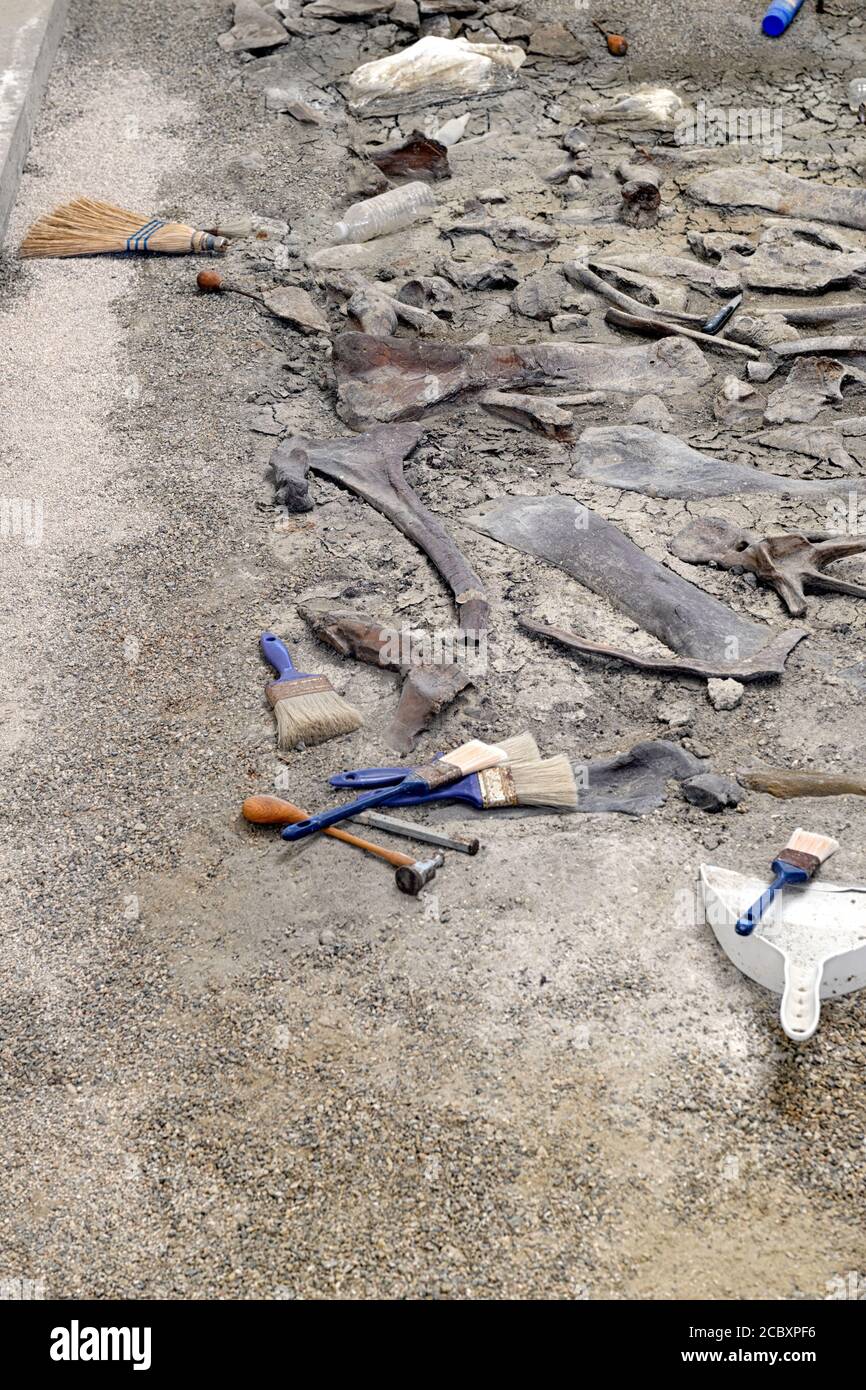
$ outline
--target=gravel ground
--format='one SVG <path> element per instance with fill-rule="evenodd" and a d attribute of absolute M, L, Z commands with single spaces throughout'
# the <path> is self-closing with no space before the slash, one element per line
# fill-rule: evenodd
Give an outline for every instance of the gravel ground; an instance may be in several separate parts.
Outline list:
<path fill-rule="evenodd" d="M 736 973 L 686 905 L 702 859 L 759 871 L 795 823 L 808 818 L 842 840 L 837 880 L 866 880 L 863 821 L 855 798 L 795 807 L 750 795 L 746 813 L 710 818 L 677 798 L 647 817 L 443 819 L 484 838 L 483 856 L 449 865 L 417 902 L 398 895 L 384 866 L 327 841 L 289 851 L 239 820 L 239 800 L 279 777 L 256 637 L 269 626 L 300 642 L 306 670 L 323 670 L 366 711 L 360 736 L 288 760 L 290 796 L 302 805 L 322 800 L 323 776 L 344 763 L 380 763 L 394 688 L 379 672 L 347 665 L 309 639 L 294 607 L 299 595 L 358 593 L 446 624 L 451 610 L 437 578 L 413 547 L 359 501 L 323 484 L 314 517 L 275 529 L 265 460 L 273 441 L 247 431 L 249 407 L 290 402 L 293 428 L 337 433 L 322 343 L 284 331 L 245 300 L 196 296 L 192 261 L 17 262 L 8 253 L 0 268 L 4 495 L 42 503 L 42 544 L 3 538 L 3 800 L 0 1061 L 4 1090 L 0 1277 L 39 1279 L 49 1296 L 104 1298 L 824 1298 L 833 1279 L 863 1269 L 864 1003 L 858 995 L 826 1006 L 817 1038 L 798 1050 L 779 1031 L 774 999 Z M 307 246 L 345 199 L 345 147 L 265 111 L 248 67 L 216 47 L 229 7 L 206 0 L 75 0 L 21 188 L 8 245 L 46 208 L 79 191 L 198 222 L 255 212 L 286 220 Z M 608 630 L 616 616 L 562 575 L 475 538 L 498 618 L 487 685 L 455 706 L 419 751 L 530 725 L 544 748 L 597 758 L 671 732 L 660 710 L 686 701 L 686 735 L 727 772 L 750 758 L 856 767 L 863 747 L 859 698 L 822 665 L 822 651 L 850 665 L 864 657 L 864 621 L 853 602 L 829 597 L 814 608 L 815 641 L 796 653 L 782 686 L 749 689 L 738 710 L 716 714 L 701 689 L 573 662 L 514 634 L 513 613 L 528 610 Z M 691 79 L 713 101 L 723 80 L 791 104 L 809 73 L 835 107 L 863 52 L 853 3 L 834 0 L 830 34 L 807 6 L 767 73 L 751 0 L 721 6 L 623 2 L 604 17 L 633 40 L 627 68 L 603 56 L 611 81 Z M 453 513 L 500 491 L 547 490 L 549 473 L 648 542 L 673 530 L 682 508 L 578 487 L 538 441 L 476 418 L 466 446 L 438 425 L 408 474 L 432 509 Z M 477 181 L 531 188 L 531 166 L 494 140 L 475 148 L 453 197 Z M 730 575 L 703 575 L 698 582 L 757 616 L 778 620 L 772 595 L 745 593 Z M 327 63 L 328 35 L 282 49 L 280 63 Z M 268 249 L 245 248 L 244 269 L 268 279 Z M 545 4 L 543 17 L 587 24 L 582 8 Z"/>

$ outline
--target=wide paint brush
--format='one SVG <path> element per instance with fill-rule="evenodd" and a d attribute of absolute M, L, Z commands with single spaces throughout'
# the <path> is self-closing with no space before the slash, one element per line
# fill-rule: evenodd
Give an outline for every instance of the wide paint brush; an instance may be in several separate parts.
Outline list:
<path fill-rule="evenodd" d="M 472 740 L 429 764 L 407 772 L 401 781 L 368 792 L 354 801 L 318 814 L 299 824 L 288 826 L 282 831 L 282 838 L 289 841 L 298 840 L 377 806 L 393 803 L 401 792 L 411 791 L 423 795 L 458 781 L 469 774 L 504 764 L 508 761 L 508 750 L 502 746 L 487 744 L 478 740 Z"/>
<path fill-rule="evenodd" d="M 398 791 L 389 804 L 393 806 L 425 805 L 440 802 L 462 802 L 481 810 L 513 806 L 536 806 L 562 810 L 577 809 L 577 788 L 569 760 L 562 754 L 550 759 L 510 763 L 471 774 L 451 784 L 423 794 L 412 790 Z M 340 774 L 330 779 L 331 785 L 344 788 L 382 786 L 382 777 L 392 775 L 392 769 L 364 769 L 359 771 Z"/>
<path fill-rule="evenodd" d="M 326 676 L 300 673 L 295 668 L 287 648 L 275 634 L 267 632 L 260 637 L 260 648 L 266 660 L 277 674 L 277 680 L 266 684 L 266 696 L 274 711 L 277 724 L 277 746 L 282 750 L 293 748 L 301 743 L 310 746 L 358 729 L 363 724 L 362 715 L 336 692 Z"/>
<path fill-rule="evenodd" d="M 803 884 L 809 881 L 823 862 L 839 848 L 838 842 L 832 838 L 798 829 L 791 836 L 787 845 L 774 860 L 771 866 L 776 878 L 759 899 L 735 924 L 735 931 L 742 936 L 750 935 L 771 906 L 777 893 L 789 885 Z"/>

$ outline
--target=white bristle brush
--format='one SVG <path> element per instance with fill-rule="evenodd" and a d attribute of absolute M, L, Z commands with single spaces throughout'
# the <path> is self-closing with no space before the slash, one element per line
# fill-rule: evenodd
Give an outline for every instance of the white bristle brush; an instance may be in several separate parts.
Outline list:
<path fill-rule="evenodd" d="M 754 905 L 736 922 L 735 929 L 738 934 L 744 936 L 750 935 L 770 907 L 777 893 L 788 885 L 801 884 L 809 882 L 823 862 L 839 848 L 838 842 L 832 838 L 798 828 L 791 836 L 787 845 L 773 861 L 771 867 L 776 876 L 773 882 Z"/>

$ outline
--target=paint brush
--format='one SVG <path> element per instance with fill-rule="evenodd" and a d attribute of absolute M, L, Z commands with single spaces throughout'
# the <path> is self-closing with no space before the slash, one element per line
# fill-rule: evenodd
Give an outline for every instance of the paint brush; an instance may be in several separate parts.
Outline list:
<path fill-rule="evenodd" d="M 771 863 L 776 878 L 754 905 L 736 922 L 735 929 L 740 936 L 750 935 L 770 907 L 777 893 L 789 885 L 802 884 L 809 882 L 823 862 L 839 848 L 838 842 L 831 838 L 798 828 L 791 836 L 787 845 Z"/>
<path fill-rule="evenodd" d="M 289 841 L 298 840 L 375 807 L 391 803 L 401 792 L 412 791 L 425 794 L 458 781 L 465 776 L 506 763 L 508 759 L 508 749 L 500 745 L 491 745 L 478 740 L 472 740 L 425 766 L 409 770 L 401 780 L 370 791 L 353 801 L 318 814 L 302 823 L 286 827 L 282 832 L 282 838 Z"/>
<path fill-rule="evenodd" d="M 408 789 L 398 792 L 389 803 L 393 807 L 450 802 L 462 802 L 481 810 L 513 806 L 533 806 L 561 810 L 577 809 L 577 789 L 569 759 L 562 754 L 549 759 L 507 763 L 471 774 L 455 782 L 426 793 Z M 339 787 L 370 787 L 383 784 L 375 779 L 382 776 L 386 770 L 369 769 L 333 776 L 330 784 Z"/>
<path fill-rule="evenodd" d="M 334 775 L 329 780 L 331 786 L 341 789 L 357 789 L 361 790 L 398 784 L 408 775 L 405 766 L 397 765 L 349 770 Z M 527 732 L 501 741 L 497 746 L 507 753 L 508 764 L 539 761 L 541 755 L 534 737 Z"/>
<path fill-rule="evenodd" d="M 265 693 L 274 711 L 277 725 L 277 747 L 283 751 L 300 745 L 311 746 L 359 729 L 363 722 L 361 714 L 337 693 L 326 676 L 305 674 L 297 671 L 283 642 L 274 633 L 266 632 L 260 637 L 260 648 L 266 660 L 277 674 L 277 679 L 266 684 Z"/>

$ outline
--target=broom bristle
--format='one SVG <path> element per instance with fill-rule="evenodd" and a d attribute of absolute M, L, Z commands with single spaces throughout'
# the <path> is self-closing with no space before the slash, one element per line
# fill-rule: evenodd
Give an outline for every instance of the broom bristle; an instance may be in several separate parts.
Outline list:
<path fill-rule="evenodd" d="M 277 728 L 277 747 L 282 750 L 294 748 L 300 743 L 311 746 L 356 730 L 361 727 L 363 720 L 360 713 L 334 690 L 298 695 L 278 700 L 274 706 Z"/>
<path fill-rule="evenodd" d="M 839 848 L 839 843 L 832 838 L 798 828 L 790 837 L 786 848 L 813 856 L 822 863 Z"/>
<path fill-rule="evenodd" d="M 495 746 L 505 750 L 509 764 L 537 761 L 541 756 L 535 740 L 529 732 L 502 740 Z"/>
<path fill-rule="evenodd" d="M 577 809 L 577 787 L 569 759 L 561 754 L 548 759 L 509 766 L 519 805 L 544 806 L 559 809 Z"/>
<path fill-rule="evenodd" d="M 58 257 L 133 251 L 146 251 L 172 254 L 224 252 L 228 245 L 227 240 L 195 229 L 185 224 L 147 216 L 98 200 L 79 198 L 54 210 L 36 222 L 29 230 L 19 250 L 20 257 Z"/>

